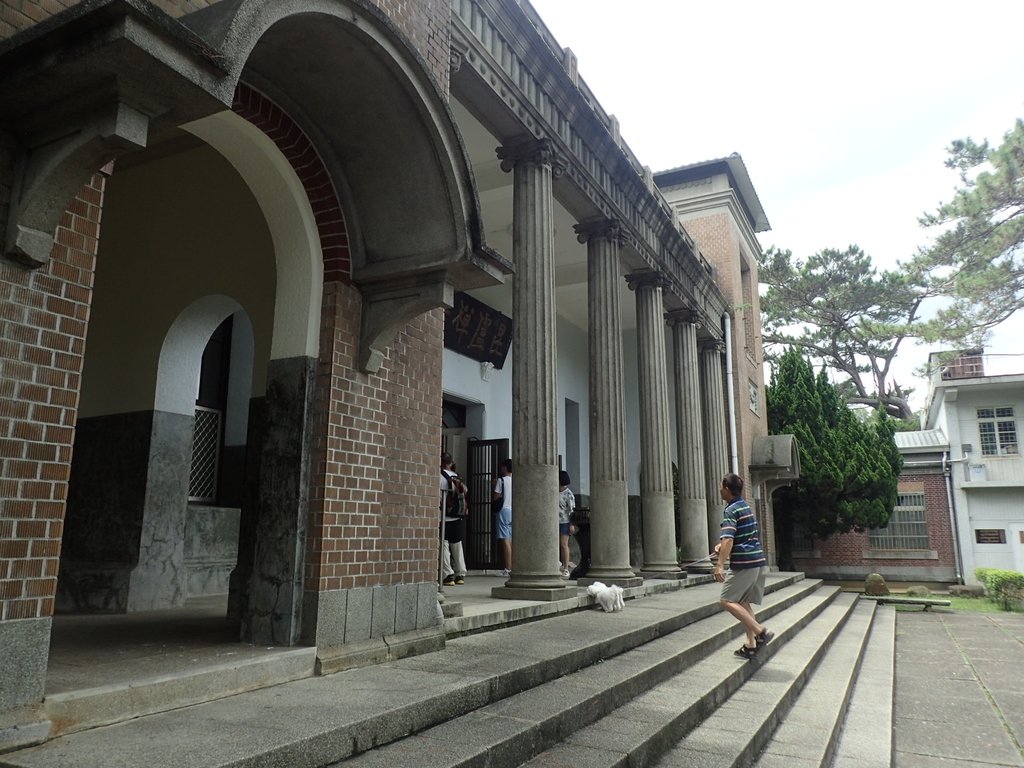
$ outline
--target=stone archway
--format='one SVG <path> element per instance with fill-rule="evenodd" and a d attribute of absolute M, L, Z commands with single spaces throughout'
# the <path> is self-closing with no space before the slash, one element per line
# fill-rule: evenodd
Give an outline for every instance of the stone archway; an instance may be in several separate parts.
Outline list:
<path fill-rule="evenodd" d="M 201 358 L 211 335 L 226 318 L 237 313 L 244 317 L 242 306 L 228 296 L 216 295 L 201 298 L 185 308 L 170 327 L 160 352 L 142 520 L 138 560 L 130 575 L 126 607 L 128 611 L 149 610 L 182 605 L 188 595 L 188 577 L 185 556 L 189 487 L 189 473 L 183 470 L 191 465 L 193 437 Z M 251 362 L 248 376 L 251 382 Z"/>

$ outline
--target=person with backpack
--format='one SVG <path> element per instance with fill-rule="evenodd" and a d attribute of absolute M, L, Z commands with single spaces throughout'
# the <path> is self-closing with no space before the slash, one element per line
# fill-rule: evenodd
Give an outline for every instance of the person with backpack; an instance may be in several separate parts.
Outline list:
<path fill-rule="evenodd" d="M 502 559 L 503 569 L 500 576 L 508 578 L 511 574 L 512 563 L 512 459 L 504 459 L 499 466 L 499 475 L 496 479 L 492 495 L 492 503 L 496 517 L 495 524 L 495 529 L 498 546 Z"/>
<path fill-rule="evenodd" d="M 444 451 L 441 455 L 441 510 L 443 519 L 444 531 L 442 546 L 442 582 L 444 586 L 461 585 L 465 583 L 466 569 L 462 544 L 465 534 L 465 519 L 468 514 L 465 485 L 455 470 L 452 455 Z"/>
<path fill-rule="evenodd" d="M 559 472 L 559 533 L 560 571 L 563 578 L 569 578 L 576 565 L 570 561 L 569 542 L 571 519 L 575 509 L 575 497 L 570 488 L 571 479 L 569 473 L 563 470 Z"/>

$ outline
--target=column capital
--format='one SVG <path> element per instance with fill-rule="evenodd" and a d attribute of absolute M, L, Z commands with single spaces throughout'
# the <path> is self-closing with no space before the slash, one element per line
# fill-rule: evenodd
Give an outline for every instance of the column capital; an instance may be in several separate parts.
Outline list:
<path fill-rule="evenodd" d="M 687 307 L 667 312 L 665 316 L 667 321 L 670 326 L 682 325 L 686 324 L 693 325 L 699 325 L 701 320 L 700 312 L 696 309 Z"/>
<path fill-rule="evenodd" d="M 574 226 L 574 230 L 580 243 L 586 243 L 593 239 L 605 239 L 621 247 L 628 241 L 620 220 L 612 218 L 603 218 L 579 223 Z"/>
<path fill-rule="evenodd" d="M 553 177 L 557 178 L 564 174 L 567 167 L 565 160 L 559 156 L 551 140 L 547 138 L 536 138 L 532 137 L 500 146 L 496 150 L 501 169 L 506 172 L 512 171 L 517 165 L 523 164 L 550 167 Z"/>
<path fill-rule="evenodd" d="M 652 270 L 644 270 L 644 271 L 627 274 L 625 278 L 630 289 L 634 291 L 643 288 L 666 288 L 670 287 L 671 283 L 667 276 L 660 272 Z"/>
<path fill-rule="evenodd" d="M 698 346 L 702 352 L 713 352 L 724 353 L 725 349 L 725 344 L 723 340 L 711 338 L 713 339 L 706 339 L 699 342 Z"/>

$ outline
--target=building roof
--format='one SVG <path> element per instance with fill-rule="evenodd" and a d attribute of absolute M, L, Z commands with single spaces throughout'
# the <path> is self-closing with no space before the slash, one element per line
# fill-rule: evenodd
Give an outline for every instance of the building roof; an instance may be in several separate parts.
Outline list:
<path fill-rule="evenodd" d="M 897 448 L 903 453 L 913 453 L 934 452 L 948 450 L 949 444 L 948 440 L 941 429 L 936 428 L 911 432 L 896 432 L 894 438 Z"/>
<path fill-rule="evenodd" d="M 727 157 L 708 160 L 661 171 L 654 173 L 654 178 L 659 187 L 663 187 L 704 178 L 717 173 L 726 173 L 729 178 L 730 184 L 737 193 L 743 206 L 747 213 L 754 232 L 767 231 L 771 228 L 745 165 L 740 154 L 734 152 Z"/>

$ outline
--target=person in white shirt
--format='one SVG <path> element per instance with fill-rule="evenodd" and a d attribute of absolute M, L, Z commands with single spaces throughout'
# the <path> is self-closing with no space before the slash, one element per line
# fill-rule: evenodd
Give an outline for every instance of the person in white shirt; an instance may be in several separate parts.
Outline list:
<path fill-rule="evenodd" d="M 501 506 L 496 515 L 496 535 L 502 557 L 504 568 L 502 576 L 511 576 L 512 557 L 512 459 L 505 459 L 499 466 L 500 475 L 496 480 L 493 493 L 493 501 L 501 500 Z"/>

